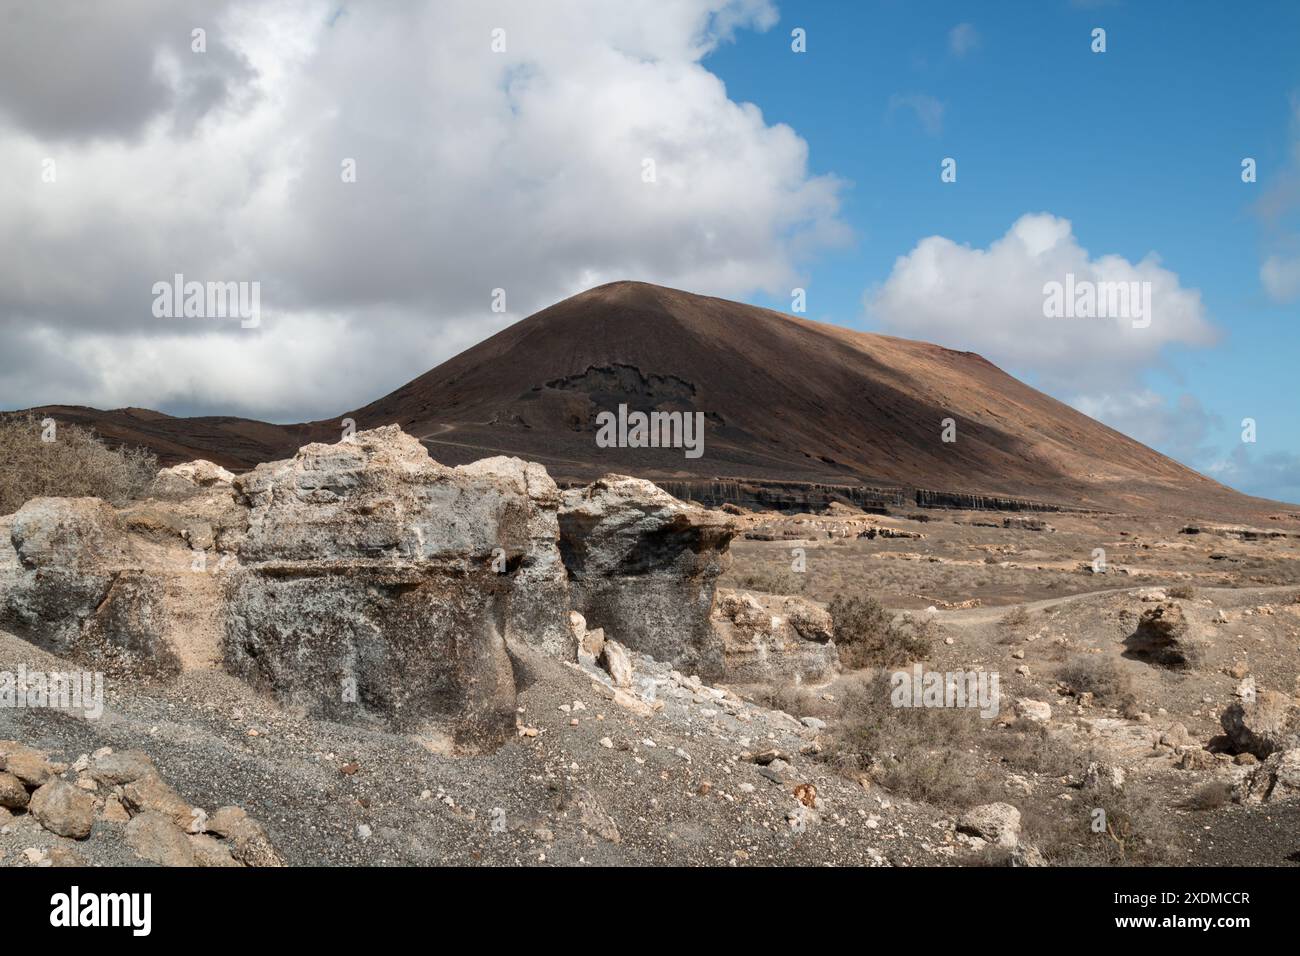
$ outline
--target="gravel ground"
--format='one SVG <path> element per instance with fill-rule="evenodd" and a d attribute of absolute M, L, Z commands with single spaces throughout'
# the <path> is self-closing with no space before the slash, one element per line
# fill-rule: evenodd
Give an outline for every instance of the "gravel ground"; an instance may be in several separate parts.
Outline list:
<path fill-rule="evenodd" d="M 164 777 L 189 802 L 208 811 L 234 803 L 263 824 L 289 865 L 754 865 L 922 865 L 958 861 L 968 848 L 942 811 L 865 789 L 798 751 L 816 742 L 817 733 L 784 714 L 741 702 L 719 702 L 718 695 L 638 655 L 638 691 L 663 706 L 647 718 L 606 699 L 613 691 L 576 666 L 545 660 L 531 662 L 531 682 L 521 695 L 520 724 L 538 733 L 514 738 L 491 754 L 447 756 L 428 740 L 314 720 L 281 708 L 221 672 L 193 673 L 171 683 L 134 686 L 110 680 L 103 717 L 93 720 L 52 710 L 0 709 L 0 738 L 17 739 L 67 763 L 100 747 L 145 750 Z M 0 836 L 0 865 L 26 865 L 25 848 L 71 847 L 90 864 L 127 865 L 138 862 L 122 840 L 122 825 L 99 821 L 88 840 L 72 841 L 47 833 L 26 815 L 18 815 Z M 71 670 L 76 668 L 0 631 L 0 670 Z M 773 747 L 791 763 L 782 783 L 746 756 Z M 793 789 L 806 782 L 817 787 L 817 809 L 803 807 Z"/>

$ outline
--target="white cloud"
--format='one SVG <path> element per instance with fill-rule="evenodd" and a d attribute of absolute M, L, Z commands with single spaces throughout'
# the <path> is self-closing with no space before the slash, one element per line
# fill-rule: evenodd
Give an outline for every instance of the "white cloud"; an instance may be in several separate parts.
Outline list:
<path fill-rule="evenodd" d="M 981 39 L 975 27 L 969 23 L 960 23 L 949 31 L 948 38 L 950 51 L 956 56 L 961 57 L 978 47 Z"/>
<path fill-rule="evenodd" d="M 994 362 L 1033 374 L 1038 384 L 1054 394 L 1095 395 L 1136 390 L 1141 372 L 1157 363 L 1167 345 L 1211 345 L 1217 338 L 1197 290 L 1189 289 L 1152 254 L 1135 263 L 1115 254 L 1093 257 L 1077 243 L 1069 220 L 1043 213 L 1021 216 L 1004 236 L 982 249 L 956 243 L 942 236 L 927 237 L 896 261 L 888 279 L 865 296 L 868 312 L 887 331 L 979 352 Z M 1152 313 L 1149 327 L 1135 328 L 1131 318 L 1045 318 L 1044 287 L 1051 282 L 1064 282 L 1069 274 L 1078 282 L 1150 282 Z"/>
<path fill-rule="evenodd" d="M 1221 424 L 1218 417 L 1207 411 L 1193 394 L 1183 393 L 1172 402 L 1158 392 L 1136 386 L 1130 391 L 1110 392 L 1075 396 L 1073 403 L 1080 411 L 1143 443 L 1184 462 L 1208 461 L 1212 453 L 1212 436 Z"/>
<path fill-rule="evenodd" d="M 1291 111 L 1292 143 L 1290 160 L 1268 178 L 1262 193 L 1253 210 L 1263 229 L 1263 246 L 1267 253 L 1260 267 L 1260 280 L 1268 297 L 1279 304 L 1286 304 L 1300 299 L 1300 219 L 1295 215 L 1300 208 L 1300 92 L 1293 92 L 1290 97 Z"/>
<path fill-rule="evenodd" d="M 1287 303 L 1300 298 L 1300 257 L 1288 258 L 1277 255 L 1270 255 L 1261 266 L 1261 280 L 1270 298 L 1279 303 Z"/>
<path fill-rule="evenodd" d="M 1290 451 L 1262 451 L 1256 446 L 1243 443 L 1234 447 L 1232 451 L 1206 467 L 1206 473 L 1217 480 L 1235 488 L 1251 488 L 1251 493 L 1283 502 L 1300 503 L 1300 455 Z"/>
<path fill-rule="evenodd" d="M 939 135 L 942 131 L 945 108 L 943 103 L 934 97 L 927 94 L 915 93 L 911 94 L 893 94 L 889 100 L 888 109 L 889 116 L 899 110 L 907 110 L 913 113 L 927 134 L 934 136 Z"/>
<path fill-rule="evenodd" d="M 21 252 L 0 260 L 0 332 L 9 347 L 0 358 L 0 408 L 56 401 L 227 409 L 278 418 L 331 414 L 375 397 L 518 317 L 585 287 L 618 278 L 639 278 L 716 294 L 785 293 L 799 283 L 801 254 L 847 237 L 838 213 L 839 181 L 809 173 L 806 144 L 790 127 L 766 123 L 756 106 L 734 102 L 700 59 L 737 29 L 767 29 L 776 19 L 769 0 L 656 0 L 415 4 L 388 2 L 343 5 L 307 0 L 170 5 L 144 1 L 90 8 L 69 24 L 53 4 L 27 8 L 7 47 L 40 49 L 56 36 L 100 36 L 52 71 L 0 71 L 0 245 Z M 151 286 L 178 272 L 191 279 L 261 281 L 263 328 L 151 317 Z M 190 25 L 207 28 L 209 53 L 189 52 Z M 505 288 L 509 313 L 490 312 L 492 289 Z M 83 90 L 95 90 L 94 110 L 70 109 Z M 341 182 L 340 163 L 355 158 L 358 182 Z M 56 162 L 57 182 L 40 180 L 46 158 Z M 505 30 L 505 53 L 490 49 L 496 28 Z M 653 160 L 657 182 L 643 182 L 644 160 Z"/>

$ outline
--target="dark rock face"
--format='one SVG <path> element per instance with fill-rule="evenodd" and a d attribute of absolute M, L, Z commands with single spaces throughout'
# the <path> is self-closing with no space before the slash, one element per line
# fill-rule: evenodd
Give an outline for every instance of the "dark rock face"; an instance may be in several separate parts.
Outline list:
<path fill-rule="evenodd" d="M 965 510 L 1024 511 L 1057 512 L 1064 510 L 1060 505 L 1017 498 L 934 490 L 926 490 L 918 489 L 915 493 L 915 504 L 920 507 Z"/>
<path fill-rule="evenodd" d="M 1204 643 L 1191 636 L 1187 620 L 1180 606 L 1173 602 L 1164 602 L 1143 612 L 1135 632 L 1125 640 L 1126 654 L 1172 670 L 1198 667 L 1204 658 Z"/>
<path fill-rule="evenodd" d="M 888 514 L 892 508 L 902 508 L 911 504 L 911 499 L 903 489 L 793 481 L 768 481 L 719 478 L 712 480 L 661 480 L 656 482 L 662 489 L 679 498 L 696 501 L 708 507 L 717 507 L 728 504 L 756 510 L 768 510 L 786 512 L 820 512 L 836 503 L 847 504 L 866 512 Z"/>
<path fill-rule="evenodd" d="M 730 562 L 729 545 L 739 528 L 727 517 L 680 501 L 646 481 L 612 474 L 582 489 L 565 491 L 559 515 L 561 553 L 569 575 L 574 608 L 582 614 L 590 627 L 599 627 L 626 646 L 707 678 L 724 673 L 723 650 L 710 622 L 716 580 Z"/>
<path fill-rule="evenodd" d="M 230 587 L 226 637 L 226 665 L 230 671 L 286 702 L 327 718 L 354 723 L 373 723 L 404 731 L 417 731 L 436 724 L 463 743 L 492 743 L 501 740 L 513 727 L 515 701 L 514 673 L 506 649 L 502 608 L 506 594 L 489 570 L 469 578 L 449 579 L 412 570 L 359 569 L 345 566 L 324 574 L 301 570 L 282 576 L 269 566 L 238 571 Z"/>
<path fill-rule="evenodd" d="M 1269 690 L 1262 690 L 1230 704 L 1221 715 L 1220 722 L 1237 753 L 1252 753 L 1261 760 L 1275 753 L 1300 747 L 1300 704 L 1285 694 Z"/>
<path fill-rule="evenodd" d="M 136 549 L 118 512 L 97 498 L 39 498 L 30 500 L 0 528 L 0 550 L 9 550 L 0 560 L 0 621 L 34 643 L 51 651 L 109 671 L 124 667 L 143 673 L 175 673 L 180 663 L 165 639 L 171 625 L 165 603 L 166 576 L 187 572 L 189 563 L 160 561 L 157 550 L 143 555 Z"/>

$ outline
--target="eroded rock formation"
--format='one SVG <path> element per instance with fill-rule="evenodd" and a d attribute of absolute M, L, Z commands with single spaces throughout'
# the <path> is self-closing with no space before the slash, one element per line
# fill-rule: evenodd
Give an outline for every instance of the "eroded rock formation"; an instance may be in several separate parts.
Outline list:
<path fill-rule="evenodd" d="M 773 668 L 806 677 L 823 674 L 834 646 L 779 630 L 764 667 L 752 663 L 753 637 L 732 614 L 721 631 L 712 618 L 716 577 L 725 569 L 736 526 L 729 517 L 678 501 L 649 482 L 614 475 L 562 494 L 542 466 L 511 458 L 492 458 L 453 468 L 436 463 L 418 440 L 391 426 L 362 432 L 338 444 L 307 444 L 293 457 L 236 477 L 203 461 L 162 470 L 146 501 L 118 510 L 96 499 L 35 498 L 0 524 L 0 622 L 49 650 L 102 669 L 168 674 L 221 666 L 280 700 L 326 718 L 413 731 L 435 729 L 474 744 L 496 742 L 514 730 L 519 654 L 543 653 L 574 662 L 581 634 L 571 624 L 571 610 L 585 616 L 589 631 L 690 672 L 713 678 Z M 788 621 L 812 622 L 817 615 L 802 607 L 781 612 Z M 727 660 L 728 639 L 750 648 Z M 798 649 L 783 663 L 778 645 Z"/>
<path fill-rule="evenodd" d="M 584 488 L 565 491 L 559 517 L 561 554 L 569 576 L 574 608 L 584 615 L 588 627 L 599 627 L 631 649 L 710 679 L 725 675 L 722 644 L 710 621 L 716 580 L 730 562 L 729 543 L 739 529 L 730 517 L 679 501 L 650 482 L 611 474 Z"/>
<path fill-rule="evenodd" d="M 342 720 L 372 714 L 395 726 L 414 730 L 430 718 L 454 722 L 459 736 L 496 737 L 513 728 L 515 685 L 507 641 L 535 644 L 572 659 L 577 655 L 569 627 L 567 584 L 556 544 L 558 491 L 542 467 L 502 457 L 451 469 L 434 462 L 418 441 L 393 426 L 357 434 L 352 442 L 306 445 L 292 460 L 261 466 L 234 482 L 235 495 L 249 507 L 249 528 L 229 584 L 224 660 L 231 671 L 285 699 Z"/>
<path fill-rule="evenodd" d="M 1193 636 L 1189 624 L 1181 606 L 1175 602 L 1166 601 L 1143 612 L 1136 629 L 1125 641 L 1128 655 L 1170 669 L 1187 669 L 1199 666 L 1204 659 L 1205 651 L 1204 641 Z"/>
<path fill-rule="evenodd" d="M 763 684 L 816 683 L 831 680 L 838 667 L 838 652 L 832 640 L 832 622 L 828 612 L 803 598 L 723 589 L 718 592 L 714 615 L 714 628 L 722 642 L 726 676 L 729 681 L 740 684 Z"/>

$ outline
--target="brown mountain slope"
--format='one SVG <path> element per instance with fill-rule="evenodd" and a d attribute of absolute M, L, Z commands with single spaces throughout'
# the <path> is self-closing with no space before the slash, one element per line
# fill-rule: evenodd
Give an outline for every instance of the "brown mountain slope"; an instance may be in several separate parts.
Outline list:
<path fill-rule="evenodd" d="M 235 467 L 282 456 L 306 439 L 338 440 L 340 418 L 352 417 L 361 428 L 394 421 L 425 439 L 434 458 L 452 465 L 499 453 L 540 460 L 560 479 L 584 479 L 613 470 L 663 480 L 730 478 L 883 485 L 1039 500 L 1063 505 L 1124 511 L 1158 510 L 1200 516 L 1248 516 L 1276 509 L 1276 504 L 1242 496 L 1016 380 L 979 356 L 898 338 L 855 332 L 737 303 L 635 282 L 619 282 L 589 290 L 532 315 L 363 408 L 326 421 L 285 427 L 229 418 L 179 419 L 139 410 L 41 409 L 93 424 L 111 439 L 149 445 L 170 461 L 202 455 Z M 680 449 L 597 448 L 596 414 L 623 404 L 644 411 L 700 410 L 707 416 L 703 457 L 689 460 Z M 956 442 L 941 441 L 942 421 L 955 421 Z"/>

